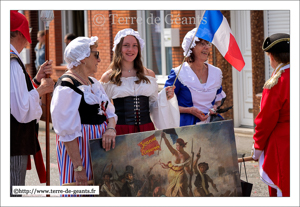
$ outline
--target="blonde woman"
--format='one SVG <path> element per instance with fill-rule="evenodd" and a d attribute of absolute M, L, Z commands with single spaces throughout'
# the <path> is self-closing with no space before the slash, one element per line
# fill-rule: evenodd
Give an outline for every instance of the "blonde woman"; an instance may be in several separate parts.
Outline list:
<path fill-rule="evenodd" d="M 37 37 L 38 42 L 35 48 L 36 57 L 35 64 L 36 70 L 38 71 L 40 67 L 45 61 L 45 32 L 42 30 L 38 32 Z"/>

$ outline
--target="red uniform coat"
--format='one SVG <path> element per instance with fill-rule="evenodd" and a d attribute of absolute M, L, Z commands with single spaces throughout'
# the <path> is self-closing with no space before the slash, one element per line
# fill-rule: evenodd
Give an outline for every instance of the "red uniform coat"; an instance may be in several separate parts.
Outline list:
<path fill-rule="evenodd" d="M 255 139 L 254 148 L 256 149 L 264 151 L 264 159 L 258 161 L 263 162 L 262 166 L 263 173 L 260 172 L 262 178 L 270 187 L 277 189 L 277 195 L 290 196 L 290 69 L 286 68 L 278 79 L 278 83 L 269 89 L 264 89 L 263 91 L 261 103 L 261 110 L 255 120 L 256 127 L 255 128 L 254 141 Z M 271 180 L 271 183 L 267 182 Z"/>

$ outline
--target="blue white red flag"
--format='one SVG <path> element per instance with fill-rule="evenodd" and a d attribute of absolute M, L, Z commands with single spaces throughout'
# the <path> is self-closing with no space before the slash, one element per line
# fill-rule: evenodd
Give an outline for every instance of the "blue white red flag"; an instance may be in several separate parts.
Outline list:
<path fill-rule="evenodd" d="M 170 128 L 168 129 L 164 129 L 163 132 L 166 132 L 164 133 L 169 134 L 173 142 L 173 144 L 175 144 L 178 138 L 178 136 L 175 129 L 174 128 Z"/>
<path fill-rule="evenodd" d="M 228 62 L 235 68 L 239 71 L 241 71 L 245 65 L 243 57 L 241 53 L 238 45 L 233 35 L 228 23 L 226 19 L 219 10 L 207 10 L 204 15 L 202 20 L 199 26 L 199 28 L 196 34 L 197 37 L 208 41 L 215 45 L 219 51 Z"/>

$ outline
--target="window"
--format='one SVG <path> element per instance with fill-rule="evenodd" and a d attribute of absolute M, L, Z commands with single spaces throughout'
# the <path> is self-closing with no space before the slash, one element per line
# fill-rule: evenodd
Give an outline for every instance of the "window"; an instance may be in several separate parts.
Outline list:
<path fill-rule="evenodd" d="M 62 54 L 64 54 L 64 49 L 65 51 L 66 46 L 64 42 L 64 38 L 66 34 L 71 33 L 75 34 L 77 36 L 85 36 L 87 35 L 87 31 L 86 30 L 85 25 L 87 25 L 85 15 L 86 15 L 85 12 L 87 11 L 71 11 L 63 10 L 61 11 L 62 29 Z M 65 65 L 66 63 L 63 59 L 63 64 L 61 65 Z"/>
<path fill-rule="evenodd" d="M 142 11 L 138 12 L 138 16 L 140 16 L 143 20 L 143 24 L 138 25 L 138 30 L 142 37 L 145 41 L 145 48 L 143 52 L 144 65 L 148 68 L 153 70 L 155 73 L 159 83 L 165 83 L 166 79 L 172 68 L 172 47 L 164 47 L 164 28 L 171 28 L 171 24 L 166 24 L 168 23 L 167 19 L 170 18 L 170 11 L 151 10 Z"/>

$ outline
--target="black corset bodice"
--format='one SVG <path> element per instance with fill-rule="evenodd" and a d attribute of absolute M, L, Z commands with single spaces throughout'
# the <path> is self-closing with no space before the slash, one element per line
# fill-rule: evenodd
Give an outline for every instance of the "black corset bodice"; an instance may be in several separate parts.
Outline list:
<path fill-rule="evenodd" d="M 106 107 L 107 109 L 108 102 L 104 103 L 103 101 L 102 105 L 104 106 L 100 106 L 99 104 L 95 104 L 91 105 L 85 102 L 84 98 L 84 94 L 79 88 L 78 90 L 78 86 L 82 85 L 82 84 L 71 76 L 65 74 L 59 78 L 55 86 L 55 88 L 59 85 L 71 88 L 73 90 L 77 93 L 81 95 L 81 101 L 78 109 L 81 120 L 81 124 L 99 125 L 100 124 L 107 120 L 107 119 L 104 113 L 103 115 L 98 114 L 99 112 L 100 107 L 102 107 L 102 108 L 105 113 Z M 65 77 L 70 78 L 73 82 L 73 84 L 67 81 L 62 81 L 63 77 L 64 79 Z M 89 77 L 89 79 L 93 85 L 94 82 Z M 64 103 L 59 103 L 62 104 Z"/>

